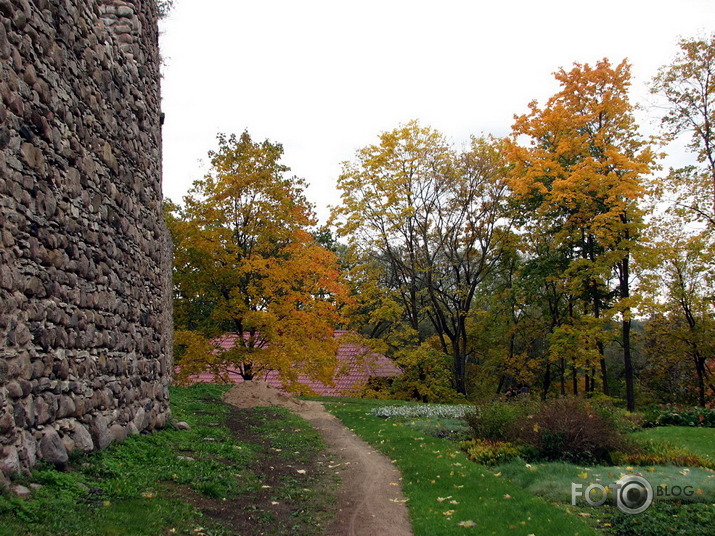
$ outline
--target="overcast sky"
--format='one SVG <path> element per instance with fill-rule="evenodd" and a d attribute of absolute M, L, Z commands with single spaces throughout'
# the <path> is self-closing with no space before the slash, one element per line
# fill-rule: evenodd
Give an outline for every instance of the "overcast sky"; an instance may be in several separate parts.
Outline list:
<path fill-rule="evenodd" d="M 241 133 L 246 128 L 255 140 L 269 139 L 284 145 L 284 163 L 311 184 L 307 193 L 322 220 L 328 216 L 327 205 L 340 202 L 334 187 L 342 161 L 351 159 L 357 149 L 375 142 L 378 134 L 415 118 L 439 130 L 459 146 L 475 133 L 508 134 L 514 114 L 526 113 L 529 100 L 544 101 L 559 89 L 551 73 L 574 62 L 592 63 L 607 56 L 614 64 L 627 57 L 633 66 L 632 101 L 643 103 L 648 99 L 647 84 L 659 67 L 673 59 L 679 37 L 703 36 L 715 30 L 715 0 L 605 0 L 584 2 L 576 0 L 358 0 L 176 0 L 172 14 L 161 23 L 163 67 L 164 155 L 164 194 L 178 202 L 194 180 L 204 175 L 207 152 L 216 146 L 216 133 Z M 644 115 L 641 121 L 644 132 L 654 128 Z"/>

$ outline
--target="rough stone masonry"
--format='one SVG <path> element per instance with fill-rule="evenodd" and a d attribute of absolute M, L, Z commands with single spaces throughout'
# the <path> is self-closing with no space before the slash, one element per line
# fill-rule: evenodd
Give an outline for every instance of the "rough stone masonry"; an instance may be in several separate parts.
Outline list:
<path fill-rule="evenodd" d="M 63 466 L 69 452 L 103 448 L 130 435 L 164 426 L 169 415 L 167 390 L 171 375 L 170 243 L 162 218 L 159 61 L 156 0 L 0 0 L 0 486 L 11 474 L 26 470 L 41 459 Z"/>

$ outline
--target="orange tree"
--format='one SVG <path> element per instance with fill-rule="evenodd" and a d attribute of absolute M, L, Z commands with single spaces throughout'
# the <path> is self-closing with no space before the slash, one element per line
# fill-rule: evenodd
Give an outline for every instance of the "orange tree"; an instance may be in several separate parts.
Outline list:
<path fill-rule="evenodd" d="M 631 257 L 643 225 L 638 201 L 644 194 L 641 178 L 650 171 L 653 155 L 649 147 L 639 136 L 627 94 L 630 81 L 630 67 L 625 61 L 616 66 L 603 59 L 593 66 L 577 64 L 569 71 L 561 70 L 554 74 L 562 87 L 541 109 L 535 101 L 530 104 L 530 113 L 516 118 L 512 138 L 505 151 L 513 167 L 509 183 L 523 216 L 536 221 L 539 229 L 551 229 L 554 243 L 569 255 L 571 260 L 561 275 L 569 279 L 572 293 L 579 289 L 582 306 L 578 316 L 588 315 L 592 318 L 586 324 L 597 329 L 605 315 L 620 317 L 628 408 L 634 408 L 634 372 L 630 351 L 631 306 Z M 595 332 L 589 339 L 600 359 L 602 383 L 608 385 L 601 338 Z M 582 337 L 584 331 L 561 328 L 558 344 L 563 348 L 582 346 L 582 341 L 564 341 L 570 332 Z M 595 352 L 586 352 L 590 362 Z M 609 284 L 615 278 L 615 287 Z"/>
<path fill-rule="evenodd" d="M 286 174 L 290 169 L 280 163 L 283 150 L 281 145 L 268 141 L 254 142 L 246 131 L 239 137 L 218 135 L 218 150 L 209 153 L 212 167 L 204 179 L 195 181 L 181 207 L 169 203 L 167 219 L 175 244 L 174 280 L 175 296 L 176 342 L 182 348 L 179 379 L 207 370 L 224 379 L 231 370 L 247 380 L 270 370 L 278 370 L 283 380 L 289 383 L 301 372 L 323 381 L 330 381 L 335 365 L 335 343 L 332 332 L 341 320 L 342 307 L 347 303 L 347 294 L 335 254 L 319 244 L 309 230 L 317 224 L 312 210 L 303 193 L 305 181 Z M 238 333 L 233 349 L 221 352 L 214 349 L 208 339 L 226 331 Z"/>

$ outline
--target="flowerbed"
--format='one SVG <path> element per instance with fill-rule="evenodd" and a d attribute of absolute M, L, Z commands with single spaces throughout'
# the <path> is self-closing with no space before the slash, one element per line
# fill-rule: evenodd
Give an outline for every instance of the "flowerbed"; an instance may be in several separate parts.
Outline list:
<path fill-rule="evenodd" d="M 474 406 L 468 405 L 428 404 L 421 405 L 419 404 L 409 405 L 395 405 L 378 407 L 371 410 L 370 414 L 383 418 L 421 418 L 458 419 L 462 418 L 469 412 L 474 410 Z"/>

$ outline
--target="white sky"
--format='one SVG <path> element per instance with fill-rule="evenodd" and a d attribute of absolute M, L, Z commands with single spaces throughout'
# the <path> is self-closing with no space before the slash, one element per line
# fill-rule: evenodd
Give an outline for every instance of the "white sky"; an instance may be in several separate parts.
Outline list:
<path fill-rule="evenodd" d="M 269 139 L 284 145 L 284 163 L 311 184 L 307 194 L 322 221 L 328 217 L 327 205 L 340 202 L 335 187 L 341 162 L 352 158 L 357 149 L 375 142 L 379 133 L 415 118 L 439 130 L 459 146 L 475 133 L 508 134 L 515 114 L 526 113 L 528 102 L 536 98 L 542 103 L 558 89 L 552 73 L 575 62 L 592 63 L 607 56 L 615 64 L 627 57 L 633 66 L 632 101 L 645 104 L 649 97 L 646 85 L 659 67 L 673 60 L 679 37 L 691 37 L 715 32 L 715 0 L 490 0 L 177 0 L 173 13 L 161 23 L 161 47 L 165 62 L 163 83 L 164 139 L 164 195 L 178 202 L 194 180 L 204 175 L 207 151 L 215 147 L 217 132 L 240 134 L 246 128 L 255 140 Z M 654 126 L 643 117 L 643 131 L 653 131 Z"/>

